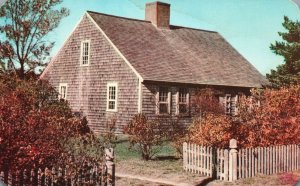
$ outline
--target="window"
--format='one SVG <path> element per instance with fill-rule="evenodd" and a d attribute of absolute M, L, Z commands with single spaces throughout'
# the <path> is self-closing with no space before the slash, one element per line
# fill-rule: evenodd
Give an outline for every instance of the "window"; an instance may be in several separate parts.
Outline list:
<path fill-rule="evenodd" d="M 107 86 L 107 111 L 117 111 L 117 87 L 118 89 L 117 83 L 108 83 Z"/>
<path fill-rule="evenodd" d="M 81 66 L 87 66 L 89 65 L 89 61 L 90 45 L 90 41 L 88 40 L 84 41 L 82 41 L 81 46 Z"/>
<path fill-rule="evenodd" d="M 238 96 L 236 95 L 226 94 L 224 98 L 225 113 L 229 115 L 236 115 L 237 111 L 236 105 L 237 103 Z"/>
<path fill-rule="evenodd" d="M 189 94 L 187 89 L 185 88 L 179 88 L 178 92 L 177 93 L 177 103 L 176 114 L 187 114 L 189 111 Z"/>
<path fill-rule="evenodd" d="M 168 89 L 169 88 L 164 87 L 161 87 L 160 86 L 159 91 L 157 94 L 157 114 L 169 114 L 170 112 L 170 94 L 171 94 Z"/>
<path fill-rule="evenodd" d="M 59 86 L 59 99 L 61 99 L 66 100 L 67 98 L 67 83 L 60 83 Z"/>

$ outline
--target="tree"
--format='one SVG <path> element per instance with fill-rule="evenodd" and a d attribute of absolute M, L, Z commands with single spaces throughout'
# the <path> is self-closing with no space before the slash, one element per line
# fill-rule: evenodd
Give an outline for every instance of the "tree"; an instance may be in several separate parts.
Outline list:
<path fill-rule="evenodd" d="M 275 44 L 271 44 L 270 48 L 274 53 L 283 57 L 284 59 L 284 64 L 278 66 L 276 70 L 271 70 L 270 74 L 267 74 L 267 78 L 271 83 L 273 87 L 277 88 L 290 85 L 300 83 L 300 21 L 293 21 L 288 18 L 285 15 L 284 19 L 283 26 L 288 32 L 279 32 L 279 36 L 281 36 L 284 41 L 276 41 Z"/>
<path fill-rule="evenodd" d="M 0 39 L 0 69 L 10 70 L 14 70 L 22 80 L 30 72 L 35 72 L 45 65 L 50 52 L 54 44 L 54 43 L 46 40 L 47 34 L 57 28 L 62 18 L 68 15 L 69 11 L 65 8 L 55 9 L 63 0 L 8 0 L 5 5 L 1 7 L 0 12 L 0 33 L 4 35 L 2 42 Z"/>

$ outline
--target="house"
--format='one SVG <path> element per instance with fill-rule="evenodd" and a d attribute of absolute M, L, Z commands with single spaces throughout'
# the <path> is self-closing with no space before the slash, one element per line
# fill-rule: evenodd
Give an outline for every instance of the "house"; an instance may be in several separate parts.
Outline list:
<path fill-rule="evenodd" d="M 225 92 L 219 97 L 224 103 L 228 113 L 234 112 L 234 105 L 238 92 L 249 93 L 250 88 L 260 87 L 266 83 L 266 79 L 217 32 L 170 25 L 170 4 L 156 2 L 146 4 L 145 16 L 147 20 L 140 20 L 87 11 L 55 57 L 51 61 L 40 77 L 48 80 L 60 92 L 60 98 L 68 100 L 74 112 L 79 112 L 86 116 L 92 129 L 96 132 L 102 132 L 107 124 L 112 118 L 117 121 L 117 129 L 119 133 L 135 113 L 144 113 L 150 117 L 164 115 L 181 116 L 180 121 L 184 124 L 189 124 L 191 120 L 191 101 L 197 89 L 210 86 Z"/>

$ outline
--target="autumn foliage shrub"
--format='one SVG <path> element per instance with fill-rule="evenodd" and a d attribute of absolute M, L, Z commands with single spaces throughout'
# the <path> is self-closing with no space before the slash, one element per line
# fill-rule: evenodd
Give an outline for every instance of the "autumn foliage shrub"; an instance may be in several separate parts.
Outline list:
<path fill-rule="evenodd" d="M 165 134 L 162 126 L 159 121 L 149 119 L 143 114 L 136 114 L 132 119 L 124 128 L 124 133 L 128 135 L 129 135 L 129 139 L 131 146 L 137 145 L 137 146 L 141 153 L 142 157 L 142 159 L 147 160 L 151 159 L 151 158 L 156 152 L 154 148 L 154 146 L 161 145 L 165 136 Z"/>
<path fill-rule="evenodd" d="M 194 110 L 197 115 L 197 117 L 204 115 L 207 113 L 222 114 L 226 113 L 225 112 L 224 106 L 220 104 L 218 97 L 218 95 L 221 92 L 211 88 L 205 88 L 197 91 L 193 99 L 192 100 L 192 106 Z"/>
<path fill-rule="evenodd" d="M 206 145 L 216 147 L 224 147 L 228 146 L 228 142 L 234 135 L 234 131 L 233 122 L 231 118 L 225 114 L 224 106 L 220 104 L 218 97 L 219 92 L 215 90 L 210 88 L 205 88 L 207 89 L 202 89 L 197 92 L 192 102 L 195 109 L 196 115 L 193 119 L 193 122 L 188 131 L 187 138 L 190 142 L 202 145 Z"/>
<path fill-rule="evenodd" d="M 215 147 L 224 147 L 222 148 L 228 147 L 229 140 L 234 137 L 234 126 L 232 121 L 230 117 L 225 115 L 218 115 L 211 113 L 207 113 L 200 119 L 194 119 L 193 123 L 189 129 L 189 141 L 193 143 Z"/>
<path fill-rule="evenodd" d="M 252 96 L 248 97 L 244 96 L 239 96 L 238 107 L 238 115 L 234 117 L 228 116 L 219 112 L 219 108 L 215 113 L 212 108 L 204 112 L 201 112 L 200 117 L 195 117 L 193 123 L 189 129 L 188 138 L 193 143 L 218 147 L 228 147 L 229 140 L 232 138 L 238 139 L 238 147 L 251 147 L 277 145 L 300 144 L 300 85 L 294 85 L 296 86 L 284 87 L 277 90 L 273 89 L 253 89 L 251 92 Z M 211 105 L 217 101 L 215 99 Z"/>
<path fill-rule="evenodd" d="M 267 89 L 263 91 L 252 90 L 252 97 L 246 97 L 244 96 L 240 98 L 239 107 L 240 122 L 238 127 L 239 131 L 237 138 L 241 146 L 246 146 L 250 147 L 255 146 L 283 145 L 290 144 L 299 144 L 300 140 L 300 85 L 294 85 L 296 86 L 284 87 L 277 90 L 271 89 Z"/>
<path fill-rule="evenodd" d="M 57 95 L 55 91 L 47 82 L 31 80 L 20 80 L 16 77 L 6 76 L 0 76 L 0 170 L 4 170 L 8 169 L 13 170 L 28 169 L 38 167 L 53 166 L 60 160 L 61 154 L 66 152 L 62 144 L 70 138 L 84 135 L 90 133 L 89 129 L 86 122 L 82 122 L 80 118 L 74 117 L 67 103 L 56 99 Z"/>

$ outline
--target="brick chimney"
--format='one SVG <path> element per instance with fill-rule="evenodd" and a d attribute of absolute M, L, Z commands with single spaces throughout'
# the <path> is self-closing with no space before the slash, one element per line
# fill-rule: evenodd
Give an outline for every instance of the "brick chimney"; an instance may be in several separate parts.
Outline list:
<path fill-rule="evenodd" d="M 148 3 L 146 4 L 145 13 L 145 18 L 147 21 L 151 21 L 151 23 L 157 27 L 168 28 L 169 28 L 170 18 L 170 4 L 159 2 L 151 2 L 153 3 Z"/>

